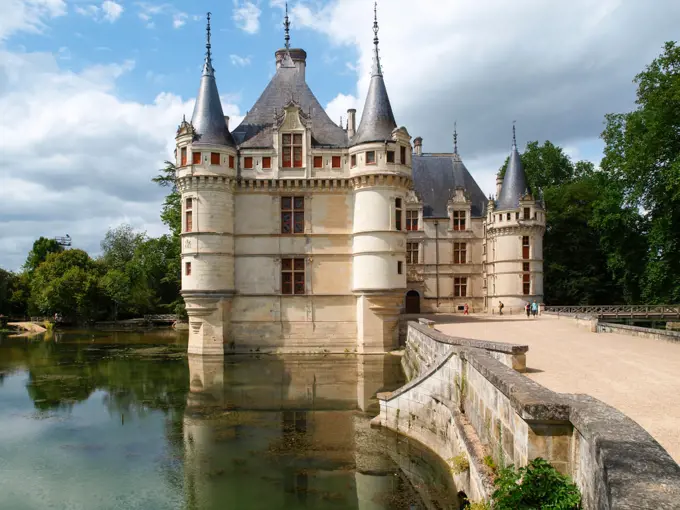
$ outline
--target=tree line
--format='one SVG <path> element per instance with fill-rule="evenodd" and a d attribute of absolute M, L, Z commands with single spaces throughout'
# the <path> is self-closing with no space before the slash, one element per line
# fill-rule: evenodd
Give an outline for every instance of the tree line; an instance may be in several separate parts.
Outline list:
<path fill-rule="evenodd" d="M 606 145 L 600 168 L 587 161 L 573 162 L 561 148 L 549 142 L 530 142 L 521 156 L 531 188 L 542 195 L 547 209 L 547 222 L 544 240 L 545 302 L 549 304 L 597 304 L 680 303 L 680 47 L 669 41 L 661 54 L 633 79 L 637 86 L 636 108 L 631 112 L 606 114 L 601 137 Z M 134 317 L 147 313 L 185 313 L 180 294 L 181 262 L 180 253 L 181 203 L 174 179 L 175 165 L 166 161 L 166 166 L 153 181 L 169 189 L 160 217 L 171 233 L 155 238 L 136 232 L 128 224 L 109 230 L 101 244 L 103 254 L 95 260 L 82 250 L 64 250 L 53 240 L 41 238 L 35 242 L 21 271 L 17 274 L 0 269 L 0 315 L 60 315 L 77 321 Z"/>

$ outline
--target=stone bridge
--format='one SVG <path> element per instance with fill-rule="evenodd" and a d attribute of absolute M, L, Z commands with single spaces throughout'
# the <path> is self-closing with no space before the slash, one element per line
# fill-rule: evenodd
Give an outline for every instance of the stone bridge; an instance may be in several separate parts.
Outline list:
<path fill-rule="evenodd" d="M 524 465 L 533 458 L 544 457 L 561 471 L 570 475 L 581 489 L 585 509 L 676 509 L 680 500 L 680 467 L 661 444 L 674 451 L 680 459 L 680 449 L 675 451 L 680 420 L 677 396 L 680 392 L 680 344 L 618 334 L 595 334 L 565 318 L 543 317 L 534 319 L 474 317 L 452 318 L 449 324 L 409 323 L 403 365 L 412 380 L 395 392 L 379 394 L 380 414 L 373 422 L 424 442 L 446 460 L 463 453 L 469 460 L 469 469 L 454 475 L 455 484 L 473 500 L 488 498 L 492 490 L 493 466 Z M 652 425 L 654 437 L 632 419 Z M 616 405 L 627 397 L 628 405 Z"/>

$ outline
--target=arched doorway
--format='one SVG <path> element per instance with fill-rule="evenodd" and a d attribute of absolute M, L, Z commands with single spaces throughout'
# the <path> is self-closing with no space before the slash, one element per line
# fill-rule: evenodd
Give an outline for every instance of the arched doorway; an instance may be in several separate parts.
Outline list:
<path fill-rule="evenodd" d="M 405 314 L 416 314 L 420 313 L 420 295 L 416 290 L 411 290 L 407 292 L 405 299 Z"/>

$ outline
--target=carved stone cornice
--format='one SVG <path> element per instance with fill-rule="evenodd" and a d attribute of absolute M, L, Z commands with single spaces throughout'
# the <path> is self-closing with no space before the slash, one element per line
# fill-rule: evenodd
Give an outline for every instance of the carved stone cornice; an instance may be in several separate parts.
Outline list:
<path fill-rule="evenodd" d="M 236 178 L 227 176 L 207 175 L 186 175 L 176 179 L 178 190 L 181 192 L 185 192 L 198 189 L 211 189 L 234 190 L 236 186 Z"/>
<path fill-rule="evenodd" d="M 487 228 L 487 238 L 493 238 L 501 236 L 517 235 L 519 236 L 535 234 L 543 234 L 546 228 L 542 225 L 514 225 L 516 226 L 501 227 Z"/>
<path fill-rule="evenodd" d="M 384 186 L 402 188 L 408 190 L 412 189 L 413 182 L 411 178 L 407 176 L 398 174 L 368 174 L 354 177 L 350 179 L 352 186 L 355 190 L 369 187 Z"/>

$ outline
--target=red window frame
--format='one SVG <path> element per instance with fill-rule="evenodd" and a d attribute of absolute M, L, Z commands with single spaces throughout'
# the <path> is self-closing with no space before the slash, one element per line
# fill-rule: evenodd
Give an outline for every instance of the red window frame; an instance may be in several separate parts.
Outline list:
<path fill-rule="evenodd" d="M 332 156 L 332 168 L 337 169 L 337 168 L 341 168 L 341 156 Z"/>
<path fill-rule="evenodd" d="M 530 274 L 524 274 L 523 277 L 523 295 L 531 295 L 531 291 Z"/>
<path fill-rule="evenodd" d="M 285 295 L 303 295 L 306 293 L 305 288 L 305 258 L 282 258 L 281 275 L 282 278 L 281 293 Z"/>
<path fill-rule="evenodd" d="M 304 234 L 304 210 L 305 202 L 304 197 L 296 196 L 285 196 L 281 198 L 281 234 Z"/>
<path fill-rule="evenodd" d="M 193 213 L 192 209 L 193 203 L 193 198 L 187 198 L 185 202 L 185 232 L 193 232 Z"/>
<path fill-rule="evenodd" d="M 192 268 L 191 262 L 186 262 L 185 265 L 185 275 L 190 277 Z"/>
<path fill-rule="evenodd" d="M 250 156 L 246 156 L 248 157 L 244 157 L 244 168 L 247 169 L 252 169 L 253 167 L 253 158 Z"/>
<path fill-rule="evenodd" d="M 192 150 L 192 164 L 195 165 L 201 164 L 201 153 L 199 152 L 193 152 Z"/>
<path fill-rule="evenodd" d="M 419 210 L 406 210 L 406 231 L 418 231 L 419 215 Z"/>
<path fill-rule="evenodd" d="M 530 258 L 530 245 L 529 236 L 523 236 L 522 241 L 522 258 L 526 260 Z"/>
<path fill-rule="evenodd" d="M 229 168 L 234 169 L 235 159 L 233 155 L 229 155 Z"/>
<path fill-rule="evenodd" d="M 272 157 L 266 156 L 262 158 L 262 168 L 265 169 L 271 169 L 271 158 Z"/>
<path fill-rule="evenodd" d="M 186 166 L 187 164 L 187 149 L 188 148 L 184 147 L 182 148 L 181 149 L 181 154 L 180 165 L 182 166 Z"/>
<path fill-rule="evenodd" d="M 323 157 L 321 156 L 314 156 L 313 162 L 314 168 L 322 168 L 323 166 Z"/>
<path fill-rule="evenodd" d="M 211 152 L 211 165 L 220 165 L 220 154 L 218 153 Z"/>
<path fill-rule="evenodd" d="M 357 167 L 356 166 L 357 164 L 356 159 L 356 155 L 352 155 L 351 158 L 351 168 Z"/>

